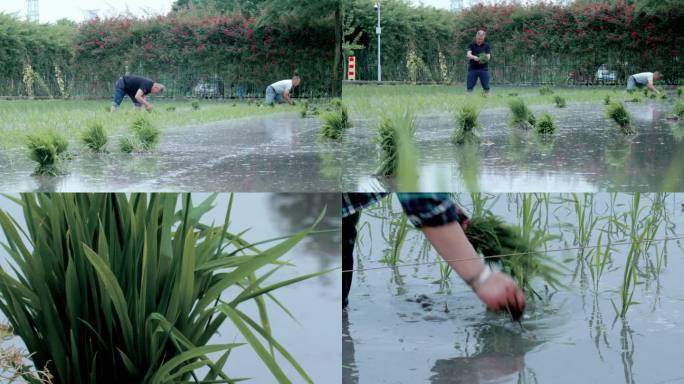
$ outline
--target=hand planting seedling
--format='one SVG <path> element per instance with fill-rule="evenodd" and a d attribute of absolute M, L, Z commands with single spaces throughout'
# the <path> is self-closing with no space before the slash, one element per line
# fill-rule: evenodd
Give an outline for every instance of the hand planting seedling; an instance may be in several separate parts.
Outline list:
<path fill-rule="evenodd" d="M 29 158 L 38 164 L 35 169 L 33 175 L 37 175 L 56 176 L 64 173 L 60 166 L 61 161 L 67 156 L 68 143 L 64 137 L 55 132 L 37 134 L 30 134 L 26 136 L 25 143 L 28 150 Z"/>
<path fill-rule="evenodd" d="M 532 286 L 532 280 L 537 277 L 541 277 L 548 285 L 556 289 L 563 286 L 559 279 L 563 275 L 560 265 L 550 257 L 536 251 L 534 244 L 541 245 L 550 238 L 542 233 L 535 234 L 533 239 L 529 240 L 522 237 L 517 229 L 506 224 L 502 220 L 491 213 L 487 212 L 481 216 L 475 217 L 470 220 L 465 231 L 466 236 L 476 251 L 484 256 L 487 263 L 499 266 L 503 272 L 511 275 L 525 292 L 530 293 L 541 299 L 541 295 L 536 292 Z"/>
<path fill-rule="evenodd" d="M 475 132 L 479 127 L 478 119 L 479 113 L 476 107 L 469 105 L 463 105 L 456 114 L 456 128 L 453 136 L 452 137 L 452 143 L 456 144 L 473 143 L 479 143 L 479 138 Z"/>
<path fill-rule="evenodd" d="M 237 349 L 251 348 L 271 374 L 275 383 L 314 382 L 274 336 L 271 327 L 266 299 L 270 299 L 287 312 L 286 307 L 275 298 L 281 288 L 321 275 L 330 271 L 302 275 L 275 282 L 272 274 L 290 263 L 282 261 L 282 257 L 309 235 L 325 216 L 323 211 L 310 227 L 287 237 L 251 243 L 228 228 L 234 199 L 228 197 L 224 223 L 207 225 L 203 217 L 212 210 L 216 194 L 195 205 L 190 194 L 56 194 L 24 194 L 14 200 L 25 214 L 23 225 L 0 208 L 0 226 L 4 234 L 4 245 L 12 254 L 2 261 L 11 265 L 11 274 L 0 268 L 0 309 L 26 346 L 35 367 L 47 369 L 53 376 L 53 384 L 130 383 L 144 384 L 237 382 L 227 374 L 228 357 Z M 238 336 L 226 343 L 214 344 L 213 339 L 222 326 L 231 326 Z M 262 250 L 264 243 L 274 244 Z"/>
<path fill-rule="evenodd" d="M 106 152 L 106 146 L 108 141 L 108 137 L 104 128 L 102 124 L 98 122 L 91 122 L 83 133 L 81 137 L 81 141 L 87 149 L 95 153 L 101 153 Z"/>
<path fill-rule="evenodd" d="M 535 132 L 539 134 L 545 135 L 549 135 L 554 133 L 556 128 L 552 118 L 550 115 L 545 113 L 535 124 Z"/>
<path fill-rule="evenodd" d="M 607 108 L 607 116 L 615 121 L 621 129 L 622 133 L 627 134 L 631 134 L 635 133 L 631 126 L 631 121 L 630 116 L 623 104 L 619 102 L 611 103 Z"/>

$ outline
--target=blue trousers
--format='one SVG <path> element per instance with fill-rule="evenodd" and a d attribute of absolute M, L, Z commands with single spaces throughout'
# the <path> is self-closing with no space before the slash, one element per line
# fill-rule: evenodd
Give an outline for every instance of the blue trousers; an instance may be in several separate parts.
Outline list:
<path fill-rule="evenodd" d="M 489 75 L 487 69 L 469 69 L 467 75 L 467 91 L 472 92 L 478 78 L 480 79 L 480 82 L 483 89 L 488 92 L 490 90 L 489 83 Z"/>
<path fill-rule="evenodd" d="M 279 104 L 284 102 L 284 98 L 281 94 L 277 94 L 273 88 L 274 87 L 268 86 L 266 90 L 265 103 L 266 105 L 270 105 L 274 103 L 274 102 Z"/>

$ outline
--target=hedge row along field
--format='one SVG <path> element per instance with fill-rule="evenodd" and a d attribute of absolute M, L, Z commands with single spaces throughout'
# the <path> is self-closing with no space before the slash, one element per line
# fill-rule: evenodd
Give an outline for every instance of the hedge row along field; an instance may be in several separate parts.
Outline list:
<path fill-rule="evenodd" d="M 684 9 L 679 2 L 655 2 L 647 0 L 606 2 L 574 2 L 569 5 L 542 4 L 526 5 L 477 5 L 456 13 L 424 6 L 413 6 L 402 0 L 385 0 L 382 11 L 382 27 L 383 80 L 430 81 L 445 83 L 465 80 L 465 50 L 479 28 L 486 30 L 492 51 L 491 73 L 493 82 L 517 84 L 530 83 L 565 83 L 572 71 L 577 84 L 583 83 L 602 63 L 611 66 L 624 79 L 625 74 L 658 69 L 663 72 L 667 83 L 684 83 L 684 73 L 681 69 L 684 43 Z M 377 47 L 375 29 L 377 15 L 373 11 L 373 0 L 351 0 L 351 8 L 345 12 L 347 54 L 354 53 L 357 57 L 357 76 L 363 80 L 375 80 L 376 52 Z"/>
<path fill-rule="evenodd" d="M 0 96 L 46 96 L 59 97 L 68 95 L 96 97 L 109 97 L 115 80 L 124 73 L 134 73 L 149 76 L 167 85 L 167 96 L 187 96 L 196 84 L 203 81 L 221 81 L 226 97 L 261 95 L 267 85 L 277 80 L 289 77 L 297 69 L 303 78 L 300 93 L 310 97 L 330 96 L 340 88 L 334 85 L 333 68 L 335 53 L 335 9 L 331 6 L 329 15 L 321 14 L 315 19 L 303 23 L 290 17 L 282 17 L 264 22 L 261 18 L 236 14 L 219 15 L 199 10 L 173 12 L 167 15 L 143 19 L 124 17 L 91 20 L 78 25 L 68 22 L 62 22 L 55 25 L 41 25 L 22 22 L 10 16 L 0 15 L 0 88 Z"/>

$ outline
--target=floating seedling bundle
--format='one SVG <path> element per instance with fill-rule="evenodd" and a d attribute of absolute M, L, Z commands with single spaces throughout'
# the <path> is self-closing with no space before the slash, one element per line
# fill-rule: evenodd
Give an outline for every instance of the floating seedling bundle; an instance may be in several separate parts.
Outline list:
<path fill-rule="evenodd" d="M 537 251 L 535 245 L 543 243 L 551 238 L 539 232 L 535 234 L 533 239 L 524 239 L 517 228 L 508 225 L 489 211 L 481 216 L 472 218 L 465 232 L 468 239 L 477 252 L 482 254 L 488 264 L 493 264 L 499 267 L 502 271 L 511 275 L 525 292 L 534 294 L 538 299 L 542 297 L 533 289 L 532 280 L 537 277 L 541 278 L 550 286 L 556 289 L 563 286 L 559 279 L 562 275 L 561 267 L 551 258 L 544 254 Z"/>
<path fill-rule="evenodd" d="M 84 146 L 89 150 L 95 153 L 99 153 L 106 152 L 106 147 L 108 140 L 106 132 L 102 124 L 98 122 L 91 122 L 81 136 L 81 140 Z"/>
<path fill-rule="evenodd" d="M 526 130 L 532 128 L 535 124 L 537 120 L 522 98 L 515 98 L 509 101 L 509 107 L 512 114 L 510 122 L 511 126 L 516 126 L 522 129 Z"/>
<path fill-rule="evenodd" d="M 561 108 L 565 108 L 566 106 L 566 100 L 562 97 L 558 95 L 557 94 L 554 98 L 554 101 L 556 105 L 556 107 Z"/>
<path fill-rule="evenodd" d="M 380 148 L 380 164 L 375 174 L 379 176 L 383 176 L 387 177 L 396 175 L 399 167 L 399 146 L 401 140 L 409 141 L 409 145 L 413 142 L 415 134 L 415 123 L 413 115 L 411 111 L 407 109 L 402 113 L 398 113 L 393 117 L 385 115 L 381 116 L 380 123 L 377 129 L 377 134 L 376 141 Z"/>
<path fill-rule="evenodd" d="M 65 173 L 60 167 L 60 162 L 67 156 L 68 142 L 63 136 L 54 131 L 40 134 L 31 134 L 27 135 L 25 141 L 28 152 L 28 157 L 38 164 L 34 171 L 34 175 L 43 175 L 54 176 Z"/>
<path fill-rule="evenodd" d="M 630 116 L 623 104 L 619 102 L 615 102 L 610 104 L 607 108 L 607 116 L 616 122 L 624 134 L 633 134 L 634 132 L 631 126 L 631 121 Z"/>
<path fill-rule="evenodd" d="M 478 119 L 479 115 L 479 111 L 473 105 L 463 105 L 456 114 L 456 128 L 451 141 L 456 144 L 473 143 L 479 142 L 479 138 L 475 132 L 479 127 Z"/>
<path fill-rule="evenodd" d="M 535 132 L 539 134 L 545 135 L 549 135 L 554 133 L 556 128 L 555 123 L 554 125 L 553 119 L 550 115 L 545 113 L 535 124 Z"/>
<path fill-rule="evenodd" d="M 352 126 L 350 125 L 348 109 L 339 99 L 334 99 L 332 102 L 332 109 L 322 114 L 321 119 L 323 120 L 320 131 L 320 135 L 325 138 L 337 140 L 341 139 L 344 132 L 347 129 Z"/>

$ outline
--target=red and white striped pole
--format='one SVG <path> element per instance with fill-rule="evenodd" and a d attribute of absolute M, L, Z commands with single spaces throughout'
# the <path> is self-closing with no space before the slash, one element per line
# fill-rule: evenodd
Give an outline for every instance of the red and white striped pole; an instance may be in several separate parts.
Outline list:
<path fill-rule="evenodd" d="M 356 70 L 355 72 L 356 67 L 355 62 L 356 64 L 355 56 L 349 56 L 348 61 L 348 80 L 356 80 Z"/>

